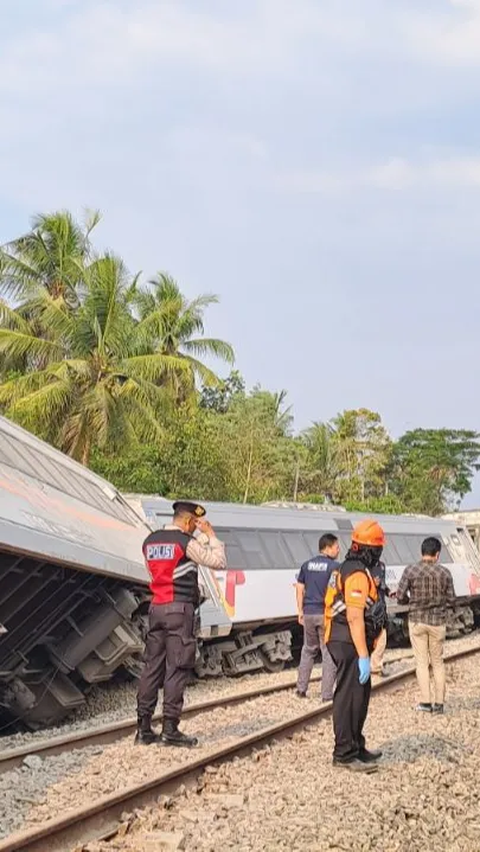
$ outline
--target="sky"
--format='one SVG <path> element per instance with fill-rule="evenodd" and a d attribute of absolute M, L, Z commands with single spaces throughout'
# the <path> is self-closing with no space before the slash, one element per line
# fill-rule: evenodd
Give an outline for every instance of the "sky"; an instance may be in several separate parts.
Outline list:
<path fill-rule="evenodd" d="M 67 208 L 80 216 L 85 208 L 100 208 L 104 219 L 95 233 L 97 246 L 121 253 L 132 273 L 142 270 L 146 280 L 161 269 L 175 276 L 188 298 L 208 291 L 218 294 L 221 302 L 208 311 L 207 333 L 231 341 L 247 384 L 288 390 L 298 430 L 344 409 L 364 406 L 380 412 L 393 437 L 415 426 L 480 429 L 480 402 L 476 382 L 480 353 L 480 0 L 245 0 L 235 3 L 218 0 L 0 0 L 0 243 L 27 231 L 32 214 Z M 480 505 L 480 476 L 464 506 Z"/>

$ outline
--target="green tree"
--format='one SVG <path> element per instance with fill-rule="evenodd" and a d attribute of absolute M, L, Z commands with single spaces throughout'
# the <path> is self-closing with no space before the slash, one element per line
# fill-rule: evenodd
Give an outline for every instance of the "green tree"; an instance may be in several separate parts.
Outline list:
<path fill-rule="evenodd" d="M 332 502 L 336 491 L 336 481 L 338 473 L 337 456 L 337 446 L 334 427 L 329 423 L 316 422 L 302 434 L 302 442 L 305 448 L 305 454 L 300 481 L 300 485 L 304 498 Z"/>
<path fill-rule="evenodd" d="M 392 491 L 400 497 L 408 511 L 438 515 L 458 505 L 463 497 L 470 491 L 473 476 L 480 468 L 480 436 L 477 432 L 469 430 L 434 429 L 418 429 L 406 432 L 397 442 L 394 449 L 394 473 L 392 479 Z"/>
<path fill-rule="evenodd" d="M 245 503 L 259 503 L 274 499 L 292 499 L 295 487 L 295 480 L 297 461 L 297 444 L 290 435 L 291 415 L 289 410 L 284 407 L 285 394 L 273 394 L 256 387 L 251 394 L 235 400 L 230 409 L 221 419 L 223 442 L 229 457 L 231 468 L 230 482 L 232 499 Z"/>
<path fill-rule="evenodd" d="M 214 357 L 230 364 L 234 364 L 234 352 L 230 344 L 218 339 L 204 337 L 204 314 L 207 307 L 218 302 L 218 297 L 210 294 L 202 295 L 189 302 L 182 294 L 176 281 L 165 273 L 158 273 L 156 277 L 149 282 L 148 288 L 137 292 L 135 301 L 140 321 L 139 326 L 139 335 L 143 340 L 146 351 L 155 351 L 171 362 L 172 368 L 169 373 L 170 377 L 176 378 L 179 361 L 189 368 L 191 379 L 190 383 L 192 392 L 197 380 L 206 385 L 216 385 L 219 381 L 218 377 L 201 359 L 208 357 Z M 182 400 L 185 386 L 185 372 L 182 368 L 179 374 L 181 378 L 180 383 L 173 381 L 173 389 L 178 399 Z"/>
<path fill-rule="evenodd" d="M 124 491 L 140 493 L 159 493 L 172 499 L 179 497 L 208 500 L 231 500 L 229 448 L 224 445 L 224 434 L 220 428 L 221 416 L 200 408 L 192 410 L 191 406 L 176 407 L 170 410 L 164 421 L 163 435 L 153 443 L 144 444 L 137 442 L 121 454 L 113 452 L 108 448 L 94 453 L 91 463 L 94 469 Z"/>
<path fill-rule="evenodd" d="M 84 270 L 79 304 L 74 311 L 53 295 L 45 294 L 42 306 L 35 315 L 35 328 L 31 328 L 31 321 L 22 318 L 17 328 L 0 327 L 0 353 L 9 358 L 27 358 L 30 366 L 27 373 L 0 384 L 0 404 L 8 416 L 84 463 L 88 463 L 93 446 L 122 449 L 135 440 L 158 438 L 162 433 L 159 419 L 167 398 L 157 383 L 173 366 L 161 353 L 145 353 L 130 307 L 136 292 L 136 282 L 129 277 L 122 262 L 113 256 L 106 256 L 95 260 Z M 38 336 L 35 331 L 39 327 L 49 333 Z M 175 364 L 177 375 L 180 366 Z"/>
<path fill-rule="evenodd" d="M 384 496 L 387 487 L 386 476 L 391 457 L 392 443 L 378 413 L 363 409 L 347 410 L 335 417 L 331 424 L 334 429 L 335 455 L 338 472 L 336 483 L 336 496 L 340 501 L 355 500 L 363 503 L 367 498 Z"/>
<path fill-rule="evenodd" d="M 244 380 L 238 371 L 232 371 L 226 379 L 219 381 L 217 385 L 204 386 L 201 391 L 200 400 L 200 406 L 205 409 L 221 414 L 223 414 L 227 412 L 235 399 L 245 395 L 245 384 Z"/>
<path fill-rule="evenodd" d="M 36 305 L 45 293 L 55 301 L 61 300 L 71 307 L 79 306 L 79 289 L 83 281 L 84 268 L 91 259 L 90 235 L 100 219 L 99 212 L 90 213 L 83 224 L 77 223 L 69 212 L 61 211 L 53 214 L 39 215 L 33 217 L 31 231 L 0 248 L 0 295 L 7 299 L 13 299 L 16 304 Z"/>

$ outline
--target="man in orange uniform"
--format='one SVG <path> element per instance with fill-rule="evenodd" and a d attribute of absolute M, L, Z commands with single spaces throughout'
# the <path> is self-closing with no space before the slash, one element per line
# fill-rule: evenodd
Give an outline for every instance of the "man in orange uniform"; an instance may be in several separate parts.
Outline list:
<path fill-rule="evenodd" d="M 352 543 L 344 562 L 331 576 L 325 599 L 325 638 L 329 652 L 337 668 L 337 684 L 333 700 L 333 720 L 335 740 L 333 763 L 355 771 L 375 771 L 382 753 L 366 750 L 363 729 L 368 710 L 371 689 L 370 668 L 370 656 L 384 623 L 384 614 L 380 611 L 377 585 L 371 573 L 377 566 L 385 543 L 384 531 L 375 520 L 364 520 L 356 526 L 352 533 Z"/>

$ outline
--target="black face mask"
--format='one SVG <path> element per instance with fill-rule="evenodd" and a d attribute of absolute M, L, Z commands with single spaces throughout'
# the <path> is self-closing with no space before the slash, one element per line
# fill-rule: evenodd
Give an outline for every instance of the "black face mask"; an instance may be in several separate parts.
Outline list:
<path fill-rule="evenodd" d="M 378 564 L 384 548 L 380 546 L 376 547 L 366 546 L 361 546 L 358 551 L 349 551 L 349 558 L 359 559 L 367 568 L 372 569 Z"/>

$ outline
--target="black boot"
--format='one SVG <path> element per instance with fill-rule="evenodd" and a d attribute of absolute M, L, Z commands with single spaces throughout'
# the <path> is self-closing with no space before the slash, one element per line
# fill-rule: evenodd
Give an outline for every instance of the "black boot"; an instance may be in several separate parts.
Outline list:
<path fill-rule="evenodd" d="M 137 731 L 134 742 L 136 744 L 148 745 L 161 743 L 161 736 L 153 731 L 151 724 L 151 717 L 146 716 L 144 717 L 138 717 Z"/>
<path fill-rule="evenodd" d="M 195 747 L 198 743 L 198 739 L 194 737 L 188 736 L 178 730 L 178 722 L 179 721 L 167 718 L 163 720 L 163 725 L 161 737 L 161 742 L 166 745 L 185 747 Z"/>
<path fill-rule="evenodd" d="M 382 752 L 379 750 L 369 750 L 364 748 L 359 751 L 358 758 L 361 762 L 366 763 L 372 763 L 378 760 L 382 757 Z"/>

